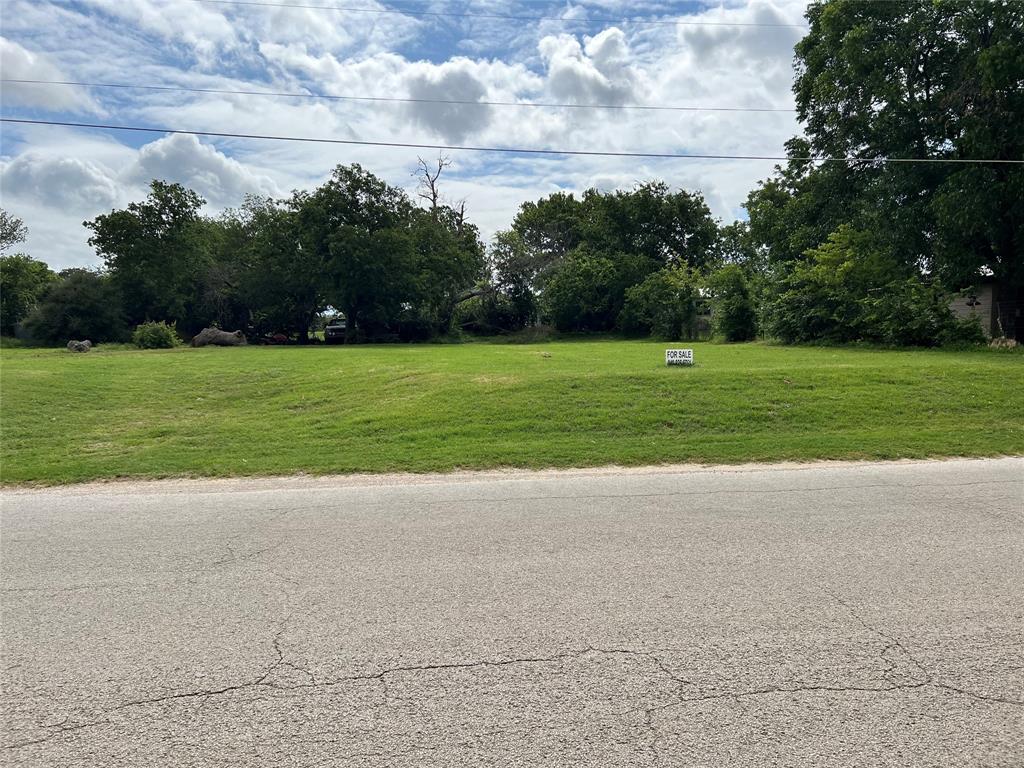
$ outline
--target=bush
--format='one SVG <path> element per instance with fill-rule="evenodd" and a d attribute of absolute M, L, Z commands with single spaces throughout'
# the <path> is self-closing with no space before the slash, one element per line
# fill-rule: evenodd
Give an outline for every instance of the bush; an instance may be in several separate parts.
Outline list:
<path fill-rule="evenodd" d="M 453 327 L 472 334 L 485 336 L 512 333 L 520 330 L 533 320 L 535 313 L 532 295 L 527 293 L 511 296 L 497 292 L 491 292 L 480 296 L 476 296 L 457 305 L 453 314 Z"/>
<path fill-rule="evenodd" d="M 875 244 L 871 235 L 844 225 L 829 236 L 826 242 L 806 252 L 805 259 L 783 267 L 773 298 L 765 306 L 765 324 L 767 332 L 785 343 L 821 341 L 844 343 L 862 339 L 860 299 L 869 295 L 869 290 L 880 287 L 896 276 L 890 272 L 886 256 Z"/>
<path fill-rule="evenodd" d="M 105 275 L 82 269 L 74 269 L 61 273 L 63 279 L 53 285 L 43 296 L 38 305 L 25 320 L 24 328 L 29 337 L 36 341 L 63 345 L 70 339 L 80 340 L 87 339 L 95 342 L 123 341 L 127 335 L 119 296 Z"/>
<path fill-rule="evenodd" d="M 712 274 L 708 280 L 708 286 L 711 291 L 712 301 L 714 330 L 730 342 L 747 341 L 755 338 L 757 328 L 754 301 L 743 269 L 737 265 L 733 264 L 723 267 Z"/>
<path fill-rule="evenodd" d="M 949 306 L 949 293 L 916 274 L 909 275 L 888 252 L 878 246 L 872 235 L 844 225 L 830 235 L 826 243 L 806 253 L 806 260 L 796 263 L 781 277 L 776 297 L 766 305 L 766 330 L 773 336 L 787 343 L 820 341 L 838 343 L 859 341 L 899 346 L 934 346 L 957 324 Z M 968 328 L 955 333 L 969 333 Z"/>
<path fill-rule="evenodd" d="M 640 331 L 671 340 L 690 339 L 696 336 L 698 291 L 693 275 L 685 266 L 664 269 L 654 273 L 641 283 L 626 290 L 625 303 L 619 321 L 622 328 L 628 332 Z"/>
<path fill-rule="evenodd" d="M 939 343 L 944 346 L 955 347 L 967 347 L 987 344 L 988 340 L 978 318 L 972 317 L 952 318 L 939 333 Z"/>
<path fill-rule="evenodd" d="M 924 283 L 919 278 L 913 277 L 902 281 L 895 281 L 881 287 L 858 301 L 863 313 L 860 319 L 861 336 L 864 340 L 899 346 L 933 346 L 938 342 L 942 333 L 955 322 L 949 304 L 949 295 L 936 285 Z"/>
<path fill-rule="evenodd" d="M 146 322 L 137 326 L 132 335 L 132 343 L 141 349 L 159 349 L 174 348 L 181 343 L 173 327 L 163 322 Z"/>

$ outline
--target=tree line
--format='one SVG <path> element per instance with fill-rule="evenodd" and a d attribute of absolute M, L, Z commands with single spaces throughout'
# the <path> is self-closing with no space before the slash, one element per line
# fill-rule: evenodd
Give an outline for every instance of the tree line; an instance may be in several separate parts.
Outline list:
<path fill-rule="evenodd" d="M 317 320 L 330 311 L 344 313 L 349 341 L 423 340 L 455 332 L 482 334 L 510 333 L 542 321 L 564 331 L 622 331 L 680 338 L 692 336 L 700 306 L 712 298 L 700 290 L 720 259 L 720 229 L 700 194 L 670 190 L 665 183 L 644 183 L 629 191 L 587 191 L 582 197 L 561 193 L 523 205 L 508 231 L 499 232 L 487 248 L 465 216 L 465 206 L 442 203 L 437 180 L 447 160 L 440 158 L 435 172 L 422 163 L 426 206 L 416 206 L 407 194 L 357 165 L 337 167 L 326 184 L 281 200 L 249 196 L 240 207 L 213 217 L 202 216 L 203 198 L 179 184 L 153 181 L 147 198 L 89 221 L 90 243 L 105 262 L 102 270 L 69 269 L 57 275 L 25 256 L 5 257 L 5 283 L 18 282 L 36 296 L 4 310 L 5 334 L 20 323 L 28 336 L 53 343 L 86 336 L 98 341 L 124 339 L 133 326 L 152 321 L 167 322 L 186 338 L 208 325 L 241 330 L 254 337 L 280 333 L 308 343 Z M 753 336 L 751 304 L 751 324 L 740 336 Z"/>
<path fill-rule="evenodd" d="M 446 203 L 439 187 L 447 159 L 420 163 L 418 201 L 357 165 L 337 167 L 325 184 L 281 200 L 253 197 L 217 217 L 203 216 L 200 195 L 177 184 L 153 181 L 148 198 L 85 223 L 103 268 L 54 273 L 23 254 L 2 257 L 2 330 L 62 343 L 68 338 L 121 339 L 138 323 L 168 321 L 185 337 L 210 324 L 255 336 L 282 333 L 304 343 L 326 312 L 344 313 L 349 341 L 417 340 L 455 333 L 508 334 L 540 322 L 570 332 L 614 332 L 677 339 L 696 336 L 700 319 L 711 315 L 715 332 L 728 341 L 762 335 L 788 342 L 872 342 L 918 346 L 983 340 L 977 322 L 956 320 L 948 307 L 952 295 L 986 279 L 994 282 L 1003 333 L 1020 336 L 1024 277 L 1024 167 L 1010 164 L 893 162 L 912 158 L 1024 160 L 1024 15 L 1009 2 L 879 3 L 832 0 L 808 8 L 809 33 L 796 45 L 794 91 L 803 133 L 786 144 L 789 159 L 747 196 L 747 220 L 724 225 L 715 220 L 701 194 L 650 180 L 627 191 L 558 193 L 522 205 L 509 226 L 485 245 L 462 204 Z M 25 233 L 4 213 L 2 245 L 8 247 Z"/>

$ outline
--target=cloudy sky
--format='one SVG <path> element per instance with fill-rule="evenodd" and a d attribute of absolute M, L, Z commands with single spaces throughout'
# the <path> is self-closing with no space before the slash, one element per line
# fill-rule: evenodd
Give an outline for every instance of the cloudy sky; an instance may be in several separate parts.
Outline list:
<path fill-rule="evenodd" d="M 797 127 L 791 108 L 792 47 L 802 34 L 804 0 L 706 3 L 651 0 L 389 0 L 250 0 L 0 0 L 0 69 L 2 78 L 412 99 L 417 102 L 369 101 L 2 83 L 2 114 L 7 117 L 241 133 L 417 143 L 685 154 L 779 155 Z M 247 192 L 279 196 L 320 183 L 337 163 L 358 162 L 390 182 L 413 190 L 417 154 L 430 158 L 431 150 L 283 142 L 4 124 L 0 138 L 0 205 L 26 221 L 31 232 L 25 251 L 57 268 L 99 264 L 81 222 L 140 197 L 153 177 L 182 182 L 204 195 L 210 213 L 238 204 Z M 468 213 L 486 236 L 508 225 L 519 203 L 561 190 L 628 188 L 640 180 L 660 178 L 675 186 L 703 192 L 715 214 L 727 221 L 741 216 L 747 190 L 771 172 L 771 161 L 611 158 L 558 155 L 529 156 L 452 151 L 454 166 L 442 182 L 447 197 L 466 200 Z M 777 109 L 782 111 L 662 111 L 519 107 L 430 103 L 434 100 Z M 297 6 L 334 5 L 332 10 Z"/>

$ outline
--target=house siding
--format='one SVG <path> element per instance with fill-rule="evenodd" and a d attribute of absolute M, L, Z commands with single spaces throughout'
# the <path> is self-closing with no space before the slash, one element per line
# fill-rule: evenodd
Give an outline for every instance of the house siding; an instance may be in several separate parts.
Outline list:
<path fill-rule="evenodd" d="M 950 304 L 950 308 L 958 318 L 977 317 L 987 337 L 992 338 L 995 313 L 994 294 L 994 285 L 990 283 L 983 283 L 965 295 L 955 297 Z"/>

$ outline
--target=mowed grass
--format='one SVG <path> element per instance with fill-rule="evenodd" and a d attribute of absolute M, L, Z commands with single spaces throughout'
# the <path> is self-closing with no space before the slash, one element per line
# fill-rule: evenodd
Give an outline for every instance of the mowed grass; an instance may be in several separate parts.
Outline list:
<path fill-rule="evenodd" d="M 342 347 L 255 347 L 139 351 L 99 348 L 87 354 L 20 348 L 0 350 L 1 481 L 7 484 L 72 482 L 100 478 L 454 470 L 458 468 L 550 467 L 681 462 L 725 462 L 1024 454 L 1024 355 L 996 352 L 898 351 L 693 343 L 697 367 L 666 368 L 663 343 L 604 340 L 521 345 L 489 344 Z"/>

